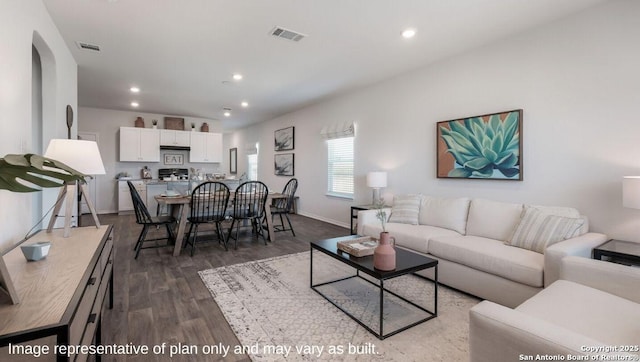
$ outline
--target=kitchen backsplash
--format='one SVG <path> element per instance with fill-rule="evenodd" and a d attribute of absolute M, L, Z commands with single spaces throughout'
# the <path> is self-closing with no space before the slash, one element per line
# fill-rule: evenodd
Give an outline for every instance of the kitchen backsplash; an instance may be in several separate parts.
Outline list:
<path fill-rule="evenodd" d="M 118 162 L 116 166 L 117 168 L 116 173 L 125 172 L 135 179 L 141 178 L 141 169 L 146 165 L 151 171 L 152 179 L 158 179 L 158 169 L 165 168 L 185 168 L 191 170 L 191 168 L 198 169 L 203 174 L 223 173 L 230 174 L 224 170 L 222 170 L 221 164 L 201 163 L 189 163 L 189 151 L 177 150 L 161 150 L 160 162 Z M 170 164 L 165 164 L 165 155 L 175 155 L 179 157 L 166 157 Z M 180 161 L 180 157 L 182 160 L 182 164 L 174 164 Z"/>

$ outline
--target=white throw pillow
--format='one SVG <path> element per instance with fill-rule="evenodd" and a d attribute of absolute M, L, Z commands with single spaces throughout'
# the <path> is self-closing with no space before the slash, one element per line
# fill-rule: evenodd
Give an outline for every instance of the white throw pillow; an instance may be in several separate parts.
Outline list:
<path fill-rule="evenodd" d="M 522 204 L 507 203 L 483 199 L 473 199 L 470 205 L 466 231 L 467 235 L 479 236 L 502 241 L 509 240 L 513 233 L 521 218 L 523 208 Z"/>
<path fill-rule="evenodd" d="M 527 207 L 523 213 L 522 219 L 516 228 L 512 237 L 506 244 L 534 251 L 543 254 L 547 247 L 561 241 L 568 239 L 577 235 L 585 221 L 581 218 L 573 218 L 554 215 L 540 211 L 537 207 Z"/>
<path fill-rule="evenodd" d="M 535 208 L 544 213 L 559 216 L 573 218 L 578 218 L 581 216 L 578 210 L 574 208 L 569 207 L 551 206 L 533 205 L 529 205 L 524 207 L 530 207 Z"/>
<path fill-rule="evenodd" d="M 422 195 L 416 195 L 410 194 L 408 195 L 402 195 L 394 196 L 393 204 L 389 221 L 391 223 L 401 223 L 414 225 L 418 225 L 418 219 Z"/>
<path fill-rule="evenodd" d="M 470 200 L 467 198 L 440 198 L 425 196 L 422 201 L 420 209 L 419 224 L 426 225 L 435 226 L 453 230 L 463 235 L 465 234 Z"/>

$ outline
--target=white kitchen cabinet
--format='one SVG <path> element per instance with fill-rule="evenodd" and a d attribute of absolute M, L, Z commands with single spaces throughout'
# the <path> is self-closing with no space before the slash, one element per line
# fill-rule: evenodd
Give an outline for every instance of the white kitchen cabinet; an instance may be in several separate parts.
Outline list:
<path fill-rule="evenodd" d="M 120 162 L 160 162 L 160 137 L 157 129 L 152 129 L 129 127 L 120 127 Z"/>
<path fill-rule="evenodd" d="M 189 158 L 189 162 L 200 163 L 222 163 L 222 134 L 218 133 L 198 132 L 191 132 L 191 142 Z"/>
<path fill-rule="evenodd" d="M 175 130 L 171 130 L 161 129 L 160 132 L 160 146 L 190 147 L 190 134 L 191 132 Z"/>
<path fill-rule="evenodd" d="M 132 213 L 134 209 L 130 191 L 126 180 L 118 180 L 118 214 L 123 214 Z M 130 180 L 134 186 L 144 203 L 148 197 L 146 197 L 147 191 L 145 182 L 141 180 Z"/>

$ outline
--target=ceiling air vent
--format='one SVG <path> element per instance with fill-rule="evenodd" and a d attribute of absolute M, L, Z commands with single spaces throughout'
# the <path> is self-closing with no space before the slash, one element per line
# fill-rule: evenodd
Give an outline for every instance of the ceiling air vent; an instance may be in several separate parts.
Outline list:
<path fill-rule="evenodd" d="M 76 44 L 80 49 L 85 50 L 93 51 L 98 52 L 100 51 L 100 47 L 97 45 L 92 44 L 84 42 L 76 41 Z"/>
<path fill-rule="evenodd" d="M 275 27 L 275 28 L 271 30 L 270 34 L 273 36 L 297 42 L 306 37 L 306 35 L 290 30 L 280 27 Z"/>

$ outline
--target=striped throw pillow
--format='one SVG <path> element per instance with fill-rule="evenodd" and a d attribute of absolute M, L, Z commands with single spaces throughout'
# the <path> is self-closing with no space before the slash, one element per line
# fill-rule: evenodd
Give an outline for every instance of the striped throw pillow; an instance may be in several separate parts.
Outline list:
<path fill-rule="evenodd" d="M 401 223 L 414 225 L 418 225 L 420 205 L 422 199 L 420 195 L 399 195 L 394 197 L 393 204 L 389 221 L 391 223 Z"/>
<path fill-rule="evenodd" d="M 539 253 L 543 253 L 547 247 L 556 243 L 570 238 L 576 236 L 584 222 L 583 218 L 571 218 L 549 214 L 532 207 L 527 207 L 524 212 L 520 222 L 516 228 L 513 235 L 507 244 L 517 247 L 534 251 Z"/>

